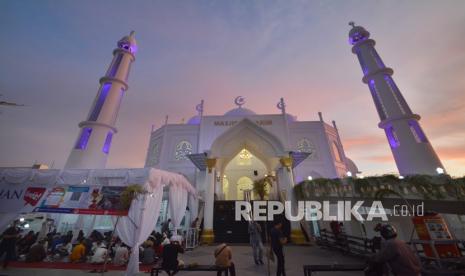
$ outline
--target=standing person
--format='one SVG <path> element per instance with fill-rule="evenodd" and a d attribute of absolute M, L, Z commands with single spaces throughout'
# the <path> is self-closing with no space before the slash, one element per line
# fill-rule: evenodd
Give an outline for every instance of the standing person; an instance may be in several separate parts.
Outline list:
<path fill-rule="evenodd" d="M 224 243 L 222 243 L 216 248 L 214 252 L 215 260 L 215 264 L 218 266 L 223 267 L 227 267 L 231 276 L 235 276 L 235 266 L 233 262 L 231 261 L 232 259 L 232 252 L 231 248 Z M 218 272 L 216 276 L 221 276 L 222 272 Z"/>
<path fill-rule="evenodd" d="M 10 261 L 15 257 L 16 249 L 16 241 L 18 237 L 20 231 L 16 224 L 20 221 L 16 220 L 12 223 L 14 224 L 8 228 L 4 231 L 2 235 L 3 239 L 0 243 L 0 259 L 4 254 L 5 253 L 6 255 L 3 264 L 3 268 L 7 268 L 9 261 Z"/>
<path fill-rule="evenodd" d="M 281 221 L 277 221 L 273 227 L 270 234 L 271 238 L 271 246 L 273 251 L 277 258 L 277 276 L 285 276 L 285 262 L 283 250 L 283 244 L 287 243 L 287 238 L 283 235 L 282 230 L 283 223 Z"/>
<path fill-rule="evenodd" d="M 421 276 L 421 263 L 410 247 L 404 241 L 396 239 L 397 237 L 397 232 L 395 228 L 387 223 L 379 227 L 379 231 L 385 242 L 381 250 L 370 258 L 370 264 L 388 264 L 392 272 L 396 276 Z"/>
<path fill-rule="evenodd" d="M 162 234 L 166 234 L 169 239 L 170 236 L 169 227 L 171 220 L 172 219 L 169 219 L 163 223 L 161 229 Z"/>
<path fill-rule="evenodd" d="M 264 264 L 263 259 L 263 244 L 261 238 L 261 232 L 262 234 L 261 226 L 255 221 L 250 221 L 248 227 L 248 231 L 250 239 L 250 243 L 252 247 L 255 264 L 257 265 L 261 264 L 262 265 Z"/>
<path fill-rule="evenodd" d="M 162 258 L 162 267 L 167 273 L 167 274 L 171 276 L 176 274 L 178 272 L 179 264 L 178 257 L 178 253 L 184 253 L 184 250 L 180 244 L 181 239 L 180 236 L 173 236 L 170 243 L 165 245 L 163 249 Z"/>

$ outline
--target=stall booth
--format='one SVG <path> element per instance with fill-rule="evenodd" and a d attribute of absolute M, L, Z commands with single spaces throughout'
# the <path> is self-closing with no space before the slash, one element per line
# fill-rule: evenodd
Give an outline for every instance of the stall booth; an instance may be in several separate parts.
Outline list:
<path fill-rule="evenodd" d="M 149 234 L 153 231 L 159 216 L 162 203 L 164 188 L 168 190 L 170 217 L 175 230 L 179 227 L 184 216 L 189 195 L 196 196 L 196 190 L 183 175 L 150 168 L 133 169 L 65 170 L 45 170 L 14 168 L 0 169 L 0 232 L 13 220 L 22 217 L 21 226 L 25 228 L 31 228 L 35 218 L 40 218 L 40 235 L 46 235 L 49 230 L 51 218 L 59 221 L 65 219 L 66 215 L 75 217 L 68 230 L 78 231 L 83 230 L 92 231 L 98 217 L 104 216 L 111 219 L 108 222 L 115 230 L 119 238 L 130 247 L 136 248 L 148 238 Z M 127 269 L 126 275 L 133 275 L 139 272 L 139 254 L 131 254 Z M 88 216 L 93 216 L 90 224 L 84 219 Z"/>

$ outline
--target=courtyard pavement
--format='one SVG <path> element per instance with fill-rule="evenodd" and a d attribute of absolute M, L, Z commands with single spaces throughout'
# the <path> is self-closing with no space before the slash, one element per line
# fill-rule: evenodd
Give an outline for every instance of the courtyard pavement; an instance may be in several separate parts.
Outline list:
<path fill-rule="evenodd" d="M 343 255 L 336 251 L 320 248 L 316 246 L 291 246 L 285 246 L 285 265 L 287 275 L 292 276 L 303 275 L 303 265 L 308 264 L 354 264 L 363 262 L 363 260 Z M 257 266 L 254 264 L 251 247 L 243 245 L 241 246 L 232 246 L 233 256 L 233 260 L 236 266 L 236 274 L 240 276 L 267 275 L 267 265 Z M 0 270 L 0 275 L 6 275 L 17 276 L 21 275 L 48 276 L 53 276 L 64 275 L 68 276 L 89 275 L 101 275 L 94 273 L 89 273 L 89 271 L 73 270 L 47 269 L 28 269 L 10 268 L 7 270 Z M 215 247 L 211 246 L 201 246 L 192 251 L 189 251 L 179 257 L 187 264 L 195 262 L 199 264 L 214 264 L 213 252 Z M 345 275 L 363 275 L 363 272 L 320 272 L 314 275 L 342 276 Z M 201 276 L 215 275 L 215 272 L 180 272 L 176 275 Z M 115 271 L 109 271 L 104 274 L 122 276 L 125 272 Z M 276 263 L 271 263 L 271 275 L 275 275 Z M 138 275 L 150 275 L 145 272 Z M 167 275 L 165 272 L 159 275 Z"/>

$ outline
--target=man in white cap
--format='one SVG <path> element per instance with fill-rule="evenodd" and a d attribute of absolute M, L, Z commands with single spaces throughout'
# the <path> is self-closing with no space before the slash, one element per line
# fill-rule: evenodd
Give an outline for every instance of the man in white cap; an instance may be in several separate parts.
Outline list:
<path fill-rule="evenodd" d="M 162 268 L 166 271 L 169 276 L 174 275 L 178 272 L 179 264 L 178 257 L 178 253 L 184 253 L 184 249 L 181 245 L 182 240 L 181 236 L 173 235 L 170 240 L 170 243 L 164 246 L 163 251 L 162 257 L 163 259 L 162 264 Z"/>

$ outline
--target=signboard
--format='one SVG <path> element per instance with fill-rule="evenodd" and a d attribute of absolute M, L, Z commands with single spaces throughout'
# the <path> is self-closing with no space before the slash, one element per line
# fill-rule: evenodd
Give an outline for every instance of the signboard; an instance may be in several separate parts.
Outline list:
<path fill-rule="evenodd" d="M 128 210 L 121 205 L 120 195 L 127 188 L 124 186 L 102 186 L 82 185 L 76 186 L 64 185 L 49 187 L 43 187 L 20 184 L 18 185 L 6 185 L 0 188 L 0 197 L 1 211 L 6 213 L 9 212 L 18 212 L 19 209 L 21 213 L 34 212 L 43 212 L 73 214 L 110 215 L 127 216 Z"/>

